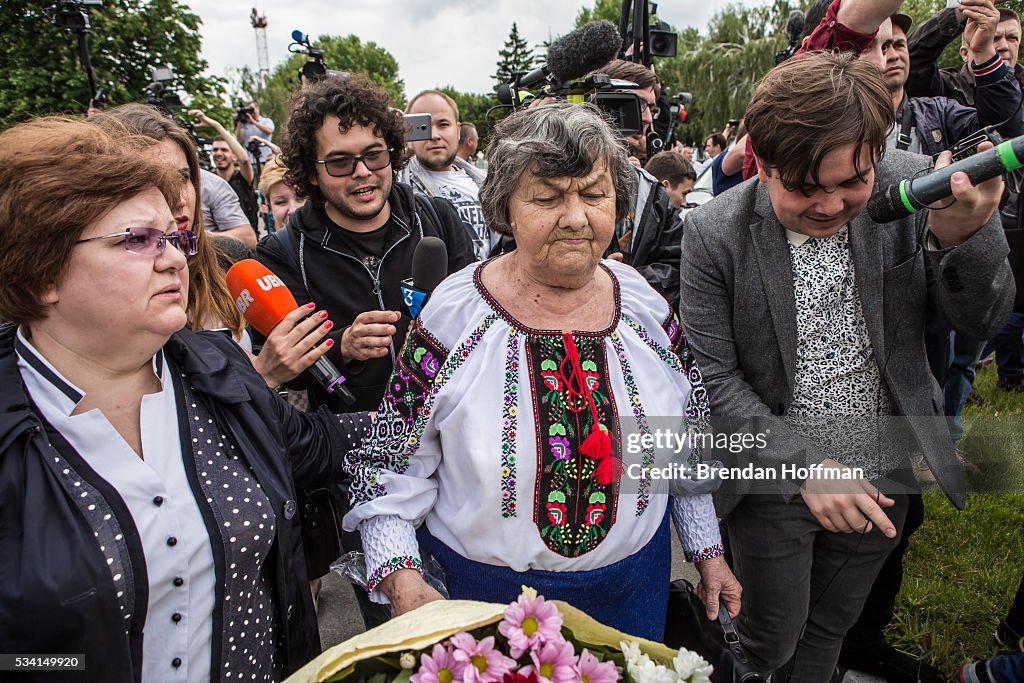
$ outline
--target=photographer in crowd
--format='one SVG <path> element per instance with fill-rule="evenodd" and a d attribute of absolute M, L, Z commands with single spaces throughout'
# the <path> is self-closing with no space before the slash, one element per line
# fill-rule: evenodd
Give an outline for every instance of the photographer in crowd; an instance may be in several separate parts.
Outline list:
<path fill-rule="evenodd" d="M 250 141 L 255 137 L 271 141 L 275 128 L 275 124 L 270 118 L 261 116 L 258 102 L 253 101 L 238 109 L 235 120 L 235 136 L 238 142 L 248 150 Z M 258 159 L 260 164 L 265 164 L 273 154 L 268 145 L 261 144 L 258 156 L 249 151 L 251 163 L 256 164 Z"/>
<path fill-rule="evenodd" d="M 682 224 L 678 217 L 676 209 L 664 188 L 654 176 L 640 168 L 640 161 L 647 158 L 647 134 L 652 128 L 654 116 L 658 113 L 656 104 L 660 91 L 660 85 L 653 71 L 639 63 L 616 58 L 597 71 L 613 79 L 629 81 L 638 87 L 612 91 L 632 93 L 639 98 L 643 129 L 641 133 L 625 137 L 638 178 L 636 196 L 632 211 L 617 223 L 612 248 L 623 262 L 634 267 L 669 303 L 674 310 L 678 307 L 679 252 Z"/>
<path fill-rule="evenodd" d="M 241 208 L 254 230 L 258 232 L 258 204 L 254 190 L 255 176 L 253 166 L 243 146 L 217 121 L 205 115 L 204 111 L 193 109 L 187 113 L 197 120 L 199 125 L 213 129 L 217 133 L 212 143 L 212 157 L 215 173 L 230 185 L 238 197 Z"/>

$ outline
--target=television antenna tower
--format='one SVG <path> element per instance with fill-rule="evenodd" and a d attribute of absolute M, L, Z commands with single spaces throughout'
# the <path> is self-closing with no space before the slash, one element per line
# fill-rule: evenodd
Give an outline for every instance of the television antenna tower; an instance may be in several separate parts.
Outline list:
<path fill-rule="evenodd" d="M 261 92 L 269 75 L 269 61 L 266 32 L 267 22 L 265 15 L 259 13 L 257 8 L 253 7 L 251 13 L 250 18 L 251 24 L 255 32 L 257 49 L 258 71 L 258 87 Z"/>

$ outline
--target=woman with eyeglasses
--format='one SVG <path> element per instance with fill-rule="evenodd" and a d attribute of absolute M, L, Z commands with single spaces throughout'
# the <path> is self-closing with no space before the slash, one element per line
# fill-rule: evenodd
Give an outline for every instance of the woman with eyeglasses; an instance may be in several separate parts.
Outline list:
<path fill-rule="evenodd" d="M 342 456 L 364 435 L 366 415 L 299 414 L 268 387 L 236 344 L 220 334 L 187 330 L 191 259 L 197 254 L 198 237 L 170 206 L 180 203 L 182 176 L 149 153 L 153 140 L 129 134 L 112 135 L 86 121 L 44 117 L 0 133 L 0 315 L 0 395 L 0 652 L 76 656 L 88 679 L 106 682 L 243 679 L 275 682 L 313 657 L 320 648 L 300 543 L 295 487 L 321 485 L 340 472 Z"/>
<path fill-rule="evenodd" d="M 94 115 L 88 120 L 115 135 L 138 134 L 157 141 L 148 153 L 180 173 L 187 182 L 182 183 L 179 202 L 173 209 L 177 223 L 192 230 L 197 236 L 197 254 L 190 259 L 191 292 L 187 309 L 190 329 L 218 329 L 226 331 L 249 353 L 253 350 L 252 341 L 227 287 L 223 270 L 218 262 L 215 241 L 223 238 L 211 234 L 204 226 L 201 198 L 201 169 L 197 152 L 189 133 L 173 120 L 151 105 L 130 103 Z M 276 387 L 296 377 L 327 352 L 331 345 L 322 343 L 333 324 L 315 309 L 301 308 L 288 315 L 266 341 L 258 356 L 249 355 L 252 362 L 269 386 Z"/>

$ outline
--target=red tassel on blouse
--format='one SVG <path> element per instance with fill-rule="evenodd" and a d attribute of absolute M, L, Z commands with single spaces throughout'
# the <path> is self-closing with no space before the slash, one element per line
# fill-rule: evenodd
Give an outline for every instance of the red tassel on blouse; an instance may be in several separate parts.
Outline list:
<path fill-rule="evenodd" d="M 581 444 L 580 451 L 583 455 L 599 461 L 593 478 L 601 485 L 609 485 L 619 480 L 623 472 L 623 465 L 613 454 L 611 436 L 608 430 L 599 424 L 595 402 L 585 382 L 585 376 L 579 364 L 578 351 L 570 333 L 563 333 L 563 340 L 572 369 L 578 383 L 590 409 L 592 420 L 591 432 Z M 568 389 L 572 392 L 571 383 Z"/>

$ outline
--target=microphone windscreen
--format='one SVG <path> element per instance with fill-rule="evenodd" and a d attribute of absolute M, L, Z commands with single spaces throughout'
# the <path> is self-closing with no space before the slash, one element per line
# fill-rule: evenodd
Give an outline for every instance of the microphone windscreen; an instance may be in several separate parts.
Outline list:
<path fill-rule="evenodd" d="M 416 247 L 412 258 L 411 273 L 412 280 L 415 287 L 425 292 L 431 292 L 447 276 L 448 258 L 446 245 L 441 239 L 431 236 L 427 236 L 422 238 Z"/>
<path fill-rule="evenodd" d="M 908 216 L 911 212 L 906 209 L 901 198 L 898 185 L 891 185 L 881 191 L 877 192 L 871 196 L 866 207 L 867 212 L 874 222 L 881 224 L 889 223 Z"/>
<path fill-rule="evenodd" d="M 616 26 L 609 21 L 589 22 L 553 42 L 549 48 L 547 56 L 549 70 L 558 79 L 563 82 L 580 78 L 594 71 L 598 70 L 617 57 L 622 44 L 622 39 Z"/>
<path fill-rule="evenodd" d="M 275 326 L 288 314 L 298 307 L 296 300 L 281 280 L 261 263 L 253 259 L 245 259 L 233 265 L 226 274 L 227 286 L 238 309 L 249 323 L 264 336 L 268 336 Z"/>

